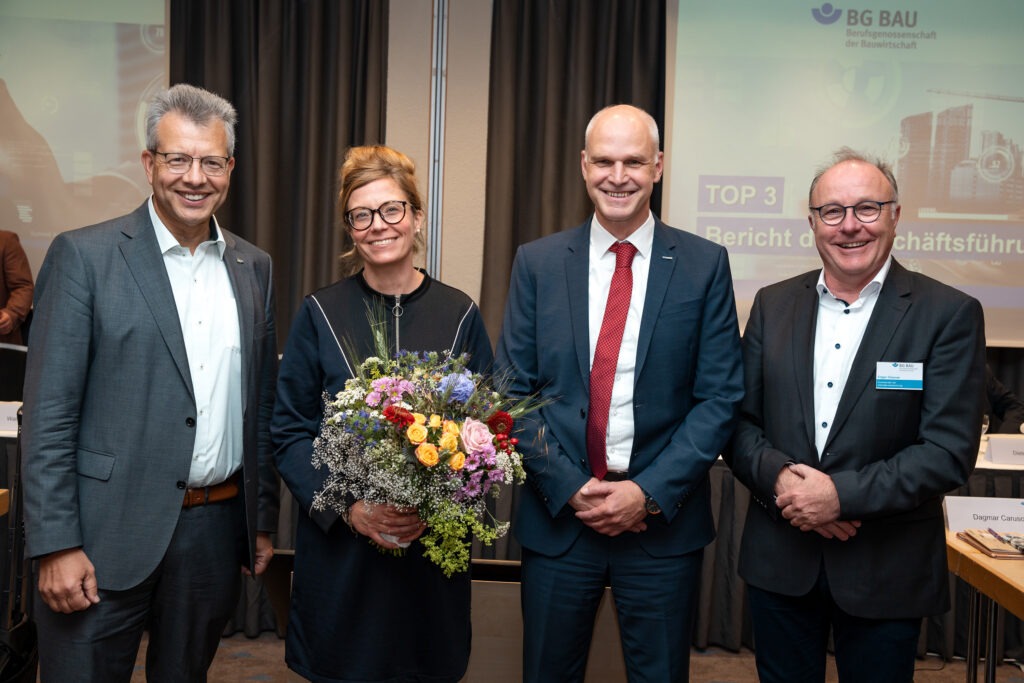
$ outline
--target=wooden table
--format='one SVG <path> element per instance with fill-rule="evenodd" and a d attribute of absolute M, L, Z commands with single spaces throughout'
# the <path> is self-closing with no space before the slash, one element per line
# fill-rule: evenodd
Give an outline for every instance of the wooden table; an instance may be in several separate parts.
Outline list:
<path fill-rule="evenodd" d="M 986 682 L 995 683 L 996 651 L 996 631 L 998 607 L 1004 608 L 1024 620 L 1024 560 L 1002 560 L 991 558 L 956 537 L 956 533 L 946 530 L 947 560 L 950 571 L 968 584 L 972 591 L 968 636 L 967 677 L 968 683 L 976 681 L 978 663 L 980 654 L 982 613 L 987 611 L 988 619 L 985 641 L 986 663 Z"/>

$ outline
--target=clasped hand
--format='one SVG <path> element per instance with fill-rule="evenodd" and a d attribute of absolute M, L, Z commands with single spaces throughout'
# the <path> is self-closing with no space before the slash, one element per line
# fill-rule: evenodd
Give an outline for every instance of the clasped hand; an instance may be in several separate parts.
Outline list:
<path fill-rule="evenodd" d="M 396 549 L 403 547 L 397 544 L 407 544 L 420 537 L 425 531 L 426 523 L 421 520 L 416 509 L 401 508 L 388 504 L 374 504 L 359 499 L 350 507 L 349 521 L 358 533 L 368 537 L 383 548 Z"/>
<path fill-rule="evenodd" d="M 840 504 L 837 491 L 831 477 L 817 469 L 801 464 L 789 464 L 781 470 L 775 484 L 776 504 L 781 511 L 781 515 L 802 531 L 814 531 L 826 538 L 836 538 L 843 541 L 855 536 L 861 524 L 860 520 L 848 521 L 839 520 Z"/>
<path fill-rule="evenodd" d="M 644 520 L 647 515 L 643 491 L 633 481 L 608 482 L 592 478 L 570 498 L 569 504 L 576 512 L 576 517 L 596 532 L 613 537 L 627 531 L 638 533 L 646 530 L 647 526 Z"/>

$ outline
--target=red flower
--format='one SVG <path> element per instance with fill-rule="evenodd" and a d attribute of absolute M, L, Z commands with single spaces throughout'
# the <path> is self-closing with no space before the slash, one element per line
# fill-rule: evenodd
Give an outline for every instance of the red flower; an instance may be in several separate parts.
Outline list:
<path fill-rule="evenodd" d="M 404 428 L 416 421 L 409 410 L 401 407 L 390 405 L 384 409 L 383 414 L 386 419 L 402 428 Z"/>
<path fill-rule="evenodd" d="M 496 411 L 486 422 L 491 431 L 496 434 L 508 434 L 515 422 L 509 413 L 502 411 Z"/>

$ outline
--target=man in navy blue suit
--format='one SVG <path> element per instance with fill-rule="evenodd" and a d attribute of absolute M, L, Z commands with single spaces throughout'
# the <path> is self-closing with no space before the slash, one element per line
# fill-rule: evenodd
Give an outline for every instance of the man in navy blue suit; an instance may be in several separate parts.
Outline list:
<path fill-rule="evenodd" d="M 529 478 L 513 528 L 523 548 L 524 681 L 583 681 L 596 611 L 606 585 L 612 586 L 630 681 L 688 681 L 691 629 L 703 549 L 714 537 L 707 473 L 729 436 L 742 395 L 742 369 L 731 275 L 725 248 L 663 224 L 650 211 L 650 196 L 664 169 L 656 122 L 645 111 L 621 104 L 596 113 L 587 128 L 580 169 L 596 211 L 584 224 L 522 246 L 516 254 L 497 363 L 511 372 L 515 392 L 538 394 L 551 402 L 521 422 L 519 436 Z M 616 335 L 605 335 L 616 310 L 622 312 Z M 617 263 L 625 250 L 633 260 Z"/>

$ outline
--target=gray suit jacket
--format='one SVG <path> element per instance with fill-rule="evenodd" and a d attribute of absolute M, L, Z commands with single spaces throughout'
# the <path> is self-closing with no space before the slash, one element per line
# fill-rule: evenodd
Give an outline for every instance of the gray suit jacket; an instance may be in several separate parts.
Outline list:
<path fill-rule="evenodd" d="M 756 296 L 743 339 L 746 394 L 727 460 L 759 505 L 750 505 L 741 547 L 740 574 L 751 585 L 785 595 L 803 595 L 812 588 L 823 565 L 836 603 L 849 614 L 869 618 L 911 618 L 944 612 L 949 605 L 942 495 L 965 482 L 977 461 L 985 379 L 983 315 L 978 300 L 920 274 L 909 272 L 894 260 L 851 368 L 820 462 L 814 440 L 813 354 L 818 297 L 818 270 L 762 289 Z M 787 460 L 805 464 L 830 474 L 839 494 L 841 519 L 864 521 L 856 536 L 845 542 L 798 530 L 782 517 L 773 501 L 774 482 Z M 922 391 L 875 389 L 876 362 L 922 362 Z"/>
<path fill-rule="evenodd" d="M 97 225 L 59 234 L 53 241 L 38 277 L 31 349 L 27 361 L 23 430 L 23 471 L 27 551 L 33 557 L 81 545 L 94 564 L 100 588 L 122 590 L 136 585 L 149 575 L 163 557 L 179 517 L 193 449 L 197 413 L 182 332 L 170 284 L 148 212 L 148 201 L 130 214 Z M 237 303 L 241 342 L 243 409 L 243 489 L 249 550 L 246 560 L 252 566 L 256 531 L 276 529 L 277 487 L 268 435 L 277 364 L 270 257 L 264 252 L 223 230 L 226 246 L 224 260 Z"/>

